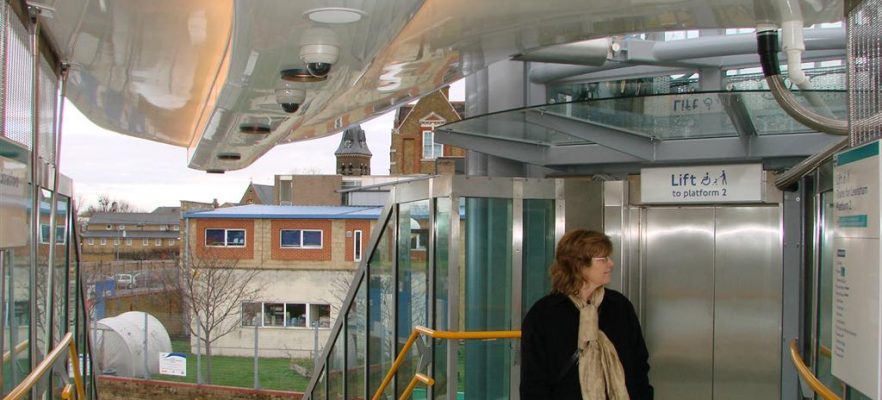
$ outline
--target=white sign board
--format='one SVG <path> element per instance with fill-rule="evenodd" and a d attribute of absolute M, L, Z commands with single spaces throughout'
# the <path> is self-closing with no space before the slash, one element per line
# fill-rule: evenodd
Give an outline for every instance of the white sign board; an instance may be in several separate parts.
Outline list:
<path fill-rule="evenodd" d="M 179 353 L 175 353 L 159 352 L 159 374 L 181 376 L 186 376 L 187 363 L 185 354 Z"/>
<path fill-rule="evenodd" d="M 835 376 L 874 400 L 881 399 L 880 374 L 882 370 L 882 349 L 880 345 L 880 320 L 880 249 L 879 188 L 882 178 L 880 171 L 879 146 L 878 141 L 837 154 L 835 158 L 834 179 L 834 242 L 832 344 L 831 372 Z"/>
<path fill-rule="evenodd" d="M 758 202 L 762 200 L 763 188 L 763 176 L 761 164 L 732 164 L 728 165 L 692 166 L 656 168 L 645 168 L 641 170 L 641 202 L 645 204 L 660 203 L 717 203 L 740 202 Z"/>

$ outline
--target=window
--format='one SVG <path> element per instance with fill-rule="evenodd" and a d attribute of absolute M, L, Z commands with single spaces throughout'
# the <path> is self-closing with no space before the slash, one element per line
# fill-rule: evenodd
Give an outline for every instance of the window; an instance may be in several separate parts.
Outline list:
<path fill-rule="evenodd" d="M 260 303 L 242 303 L 242 326 L 261 326 L 262 324 L 261 318 L 262 316 Z"/>
<path fill-rule="evenodd" d="M 126 239 L 125 243 L 127 247 L 128 246 L 132 246 L 133 240 L 131 239 Z"/>
<path fill-rule="evenodd" d="M 115 238 L 113 243 L 115 246 L 119 246 L 120 242 L 120 239 L 119 238 Z"/>
<path fill-rule="evenodd" d="M 124 230 L 126 229 L 126 225 L 119 225 L 118 228 L 118 230 Z"/>
<path fill-rule="evenodd" d="M 411 231 L 411 249 L 418 250 L 426 250 L 426 245 L 428 241 L 428 229 L 415 229 Z"/>
<path fill-rule="evenodd" d="M 91 246 L 94 245 L 94 239 L 91 239 L 91 238 L 87 240 L 87 244 Z"/>
<path fill-rule="evenodd" d="M 168 245 L 170 246 L 174 246 L 176 241 L 173 239 L 169 239 L 168 241 Z"/>
<path fill-rule="evenodd" d="M 321 328 L 330 328 L 330 305 L 326 304 L 291 303 L 266 303 L 253 302 L 242 304 L 242 326 L 282 327 L 293 328 L 311 328 L 317 326 Z"/>
<path fill-rule="evenodd" d="M 102 245 L 102 246 L 107 244 L 107 240 L 102 238 L 100 241 L 100 245 Z"/>
<path fill-rule="evenodd" d="M 50 237 L 49 238 L 50 229 L 48 224 L 41 224 L 40 243 L 47 244 L 49 243 Z M 56 244 L 65 244 L 65 226 L 56 226 Z"/>
<path fill-rule="evenodd" d="M 215 247 L 244 247 L 246 238 L 245 230 L 241 229 L 206 229 L 205 240 L 205 245 Z"/>
<path fill-rule="evenodd" d="M 162 244 L 162 239 L 156 239 L 155 242 L 155 246 L 161 246 Z"/>
<path fill-rule="evenodd" d="M 166 225 L 160 225 L 160 231 L 166 231 L 168 230 L 168 226 Z"/>
<path fill-rule="evenodd" d="M 283 248 L 322 248 L 323 231 L 319 230 L 298 230 L 282 229 L 280 233 L 280 246 Z"/>
<path fill-rule="evenodd" d="M 285 305 L 281 303 L 264 303 L 264 326 L 277 326 L 281 327 L 285 326 Z"/>
<path fill-rule="evenodd" d="M 179 231 L 180 228 L 179 225 L 172 225 L 173 231 Z"/>
<path fill-rule="evenodd" d="M 112 225 L 108 224 L 107 226 L 106 224 L 106 230 L 110 230 L 112 229 Z"/>
<path fill-rule="evenodd" d="M 362 255 L 362 230 L 355 230 L 353 233 L 353 261 L 361 261 Z"/>
<path fill-rule="evenodd" d="M 436 144 L 434 140 L 434 131 L 430 130 L 422 130 L 423 155 L 423 159 L 434 159 L 443 156 L 443 144 Z"/>
<path fill-rule="evenodd" d="M 142 242 L 142 246 L 149 246 L 149 239 L 143 239 Z"/>

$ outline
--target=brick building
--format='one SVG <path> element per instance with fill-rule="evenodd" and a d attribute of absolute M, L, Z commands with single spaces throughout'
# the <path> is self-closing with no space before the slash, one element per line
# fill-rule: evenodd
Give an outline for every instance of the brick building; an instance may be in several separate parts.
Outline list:
<path fill-rule="evenodd" d="M 273 200 L 274 187 L 271 185 L 256 184 L 252 182 L 246 189 L 241 200 L 238 203 L 244 205 L 251 204 L 266 205 L 273 204 L 274 198 Z"/>
<path fill-rule="evenodd" d="M 436 143 L 434 139 L 434 129 L 444 124 L 460 120 L 464 109 L 464 102 L 452 102 L 448 100 L 448 89 L 444 88 L 420 99 L 416 104 L 403 106 L 398 109 L 393 126 L 390 155 L 390 175 L 435 174 L 441 174 L 437 166 L 440 158 L 464 160 L 465 153 L 463 149 Z"/>
<path fill-rule="evenodd" d="M 99 261 L 145 259 L 172 259 L 180 253 L 180 207 L 161 207 L 150 213 L 129 213 L 113 212 L 92 214 L 81 233 L 81 261 Z"/>
<path fill-rule="evenodd" d="M 230 334 L 219 339 L 214 347 L 214 354 L 246 356 L 253 354 L 255 326 L 258 331 L 263 357 L 310 356 L 314 345 L 314 325 L 318 326 L 321 343 L 325 342 L 354 272 L 366 251 L 371 232 L 381 212 L 382 207 L 313 206 L 276 206 L 247 205 L 184 214 L 189 249 L 196 259 L 215 258 L 237 260 L 235 268 L 243 271 L 257 269 L 261 271 L 252 283 L 261 289 L 258 299 L 241 305 L 241 313 L 229 322 L 239 325 Z"/>
<path fill-rule="evenodd" d="M 364 130 L 360 126 L 356 126 L 345 130 L 341 138 L 341 142 L 338 148 L 335 152 L 337 174 L 348 176 L 357 176 L 370 175 L 370 165 L 372 154 L 367 146 L 366 138 Z"/>

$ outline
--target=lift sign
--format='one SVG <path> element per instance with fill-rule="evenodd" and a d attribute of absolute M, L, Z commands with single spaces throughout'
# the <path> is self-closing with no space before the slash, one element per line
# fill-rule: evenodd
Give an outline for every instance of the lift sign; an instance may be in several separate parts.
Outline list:
<path fill-rule="evenodd" d="M 762 200 L 763 177 L 761 164 L 734 164 L 732 165 L 695 166 L 659 168 L 645 168 L 641 170 L 641 202 L 646 203 L 715 203 L 744 202 L 758 202 Z"/>

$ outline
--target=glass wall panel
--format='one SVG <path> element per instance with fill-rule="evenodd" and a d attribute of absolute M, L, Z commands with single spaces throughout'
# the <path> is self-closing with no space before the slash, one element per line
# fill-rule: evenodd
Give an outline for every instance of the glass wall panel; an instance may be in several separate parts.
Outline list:
<path fill-rule="evenodd" d="M 435 221 L 435 265 L 434 294 L 435 319 L 433 327 L 438 330 L 449 330 L 448 317 L 448 282 L 450 238 L 451 209 L 452 203 L 450 198 L 437 198 L 436 202 Z M 447 352 L 448 346 L 446 340 L 434 340 L 433 347 L 433 365 L 432 376 L 435 380 L 435 384 L 432 388 L 434 398 L 438 400 L 447 399 Z"/>
<path fill-rule="evenodd" d="M 463 220 L 465 235 L 463 239 L 464 259 L 464 301 L 461 308 L 464 319 L 464 329 L 468 331 L 511 330 L 512 211 L 512 199 L 466 198 L 465 203 L 465 213 Z M 490 341 L 464 341 L 464 364 L 460 372 L 464 377 L 464 394 L 466 398 L 495 399 L 509 399 L 511 353 L 509 340 Z"/>
<path fill-rule="evenodd" d="M 427 257 L 429 250 L 429 232 L 431 228 L 429 216 L 429 199 L 415 202 L 400 204 L 398 218 L 398 285 L 398 327 L 396 355 L 400 352 L 412 331 L 415 325 L 427 326 L 428 280 Z M 416 370 L 419 359 L 417 347 L 413 345 L 396 376 L 398 380 L 398 397 L 417 372 L 427 372 Z M 413 399 L 425 399 L 425 389 L 414 392 Z"/>
<path fill-rule="evenodd" d="M 0 157 L 0 172 L 5 176 L 10 176 L 17 185 L 5 185 L 3 191 L 3 200 L 0 204 L 0 212 L 3 216 L 0 222 L 0 274 L 2 281 L 0 288 L 0 299 L 2 299 L 0 326 L 2 333 L 2 352 L 11 354 L 3 360 L 3 383 L 2 392 L 6 395 L 30 370 L 30 360 L 28 342 L 30 331 L 30 282 L 31 244 L 30 236 L 31 204 L 30 171 L 28 164 L 27 152 L 17 145 L 0 140 L 0 154 L 21 154 L 21 157 L 13 158 Z"/>
<path fill-rule="evenodd" d="M 325 400 L 329 398 L 327 395 L 327 390 L 325 368 L 320 373 L 320 374 L 312 393 L 311 399 L 316 400 Z"/>
<path fill-rule="evenodd" d="M 49 280 L 51 269 L 49 263 L 50 236 L 49 231 L 51 212 L 50 204 L 51 198 L 51 193 L 44 189 L 40 189 L 39 218 L 37 263 L 35 272 L 36 278 L 36 283 L 34 300 L 36 304 L 37 316 L 33 317 L 36 343 L 36 363 L 40 362 L 51 349 L 51 324 L 49 311 L 51 306 Z M 48 229 L 43 229 L 44 225 Z"/>
<path fill-rule="evenodd" d="M 379 240 L 369 260 L 368 269 L 368 368 L 369 375 L 368 382 L 368 392 L 371 396 L 379 387 L 386 372 L 390 370 L 394 359 L 394 323 L 395 279 L 394 272 L 395 240 L 394 219 L 390 219 L 383 229 Z M 384 393 L 385 398 L 393 398 L 392 384 Z"/>
<path fill-rule="evenodd" d="M 67 321 L 66 304 L 68 283 L 67 279 L 68 275 L 68 254 L 67 250 L 69 241 L 67 239 L 67 230 L 69 218 L 68 211 L 69 199 L 57 195 L 55 225 L 55 248 L 53 270 L 53 294 L 52 343 L 58 343 L 68 330 Z"/>
<path fill-rule="evenodd" d="M 553 260 L 555 243 L 554 231 L 555 225 L 554 200 L 544 199 L 524 199 L 523 204 L 523 246 L 522 305 L 521 319 L 535 302 L 550 292 L 551 284 L 549 266 Z"/>
<path fill-rule="evenodd" d="M 348 342 L 347 347 L 346 366 L 347 374 L 346 378 L 347 382 L 347 399 L 362 399 L 370 397 L 365 392 L 365 387 L 364 374 L 366 363 L 366 304 L 367 300 L 366 295 L 367 291 L 363 279 L 359 284 L 358 290 L 349 308 L 346 318 Z"/>
<path fill-rule="evenodd" d="M 344 386 L 345 384 L 343 375 L 344 367 L 344 348 L 345 330 L 341 330 L 335 340 L 332 348 L 329 353 L 328 364 L 328 399 L 343 399 L 344 393 Z"/>

